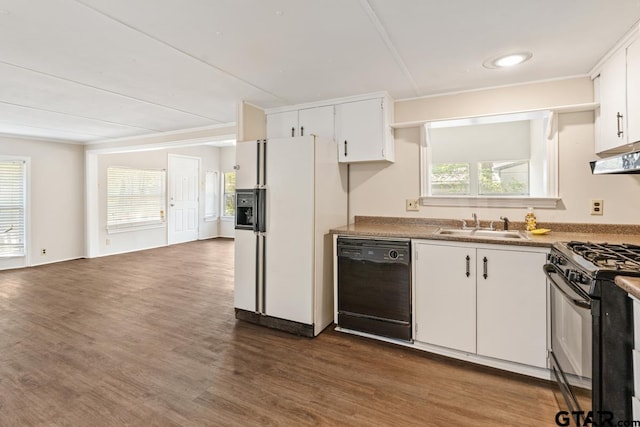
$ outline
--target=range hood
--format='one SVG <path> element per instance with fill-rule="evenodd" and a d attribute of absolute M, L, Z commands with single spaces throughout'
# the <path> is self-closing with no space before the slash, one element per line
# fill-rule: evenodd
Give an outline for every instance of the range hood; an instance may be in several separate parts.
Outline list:
<path fill-rule="evenodd" d="M 591 169 L 593 174 L 640 174 L 640 151 L 636 151 L 590 162 Z"/>

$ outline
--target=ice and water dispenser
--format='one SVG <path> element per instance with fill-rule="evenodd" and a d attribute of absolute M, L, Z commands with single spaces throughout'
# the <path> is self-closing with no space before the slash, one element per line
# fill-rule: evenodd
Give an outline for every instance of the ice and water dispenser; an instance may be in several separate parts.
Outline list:
<path fill-rule="evenodd" d="M 254 190 L 236 190 L 236 208 L 235 229 L 246 229 L 253 230 L 254 226 L 256 207 L 255 193 Z"/>

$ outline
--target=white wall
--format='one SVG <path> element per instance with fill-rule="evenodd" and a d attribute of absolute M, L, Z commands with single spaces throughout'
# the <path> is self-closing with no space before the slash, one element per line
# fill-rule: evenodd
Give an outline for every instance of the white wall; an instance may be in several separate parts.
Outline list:
<path fill-rule="evenodd" d="M 562 200 L 557 209 L 537 209 L 536 213 L 540 224 L 545 221 L 626 224 L 638 224 L 640 220 L 640 176 L 630 175 L 592 176 L 588 162 L 597 158 L 594 152 L 594 115 L 592 111 L 559 114 L 559 189 Z M 501 216 L 507 216 L 513 220 L 523 220 L 527 209 L 516 208 L 421 207 L 420 212 L 405 212 L 405 199 L 419 197 L 419 128 L 396 129 L 395 134 L 396 163 L 390 164 L 381 163 L 353 164 L 350 169 L 351 188 L 350 201 L 351 216 L 358 215 L 451 218 L 470 218 L 472 212 L 477 212 L 481 219 L 496 220 Z M 432 120 L 471 115 L 491 114 L 564 105 L 593 102 L 593 88 L 589 78 L 572 79 L 472 92 L 468 93 L 396 102 L 395 107 L 396 122 L 419 120 Z M 604 216 L 590 216 L 590 199 L 604 199 Z"/>
<path fill-rule="evenodd" d="M 194 146 L 137 152 L 106 154 L 98 155 L 98 234 L 98 256 L 127 252 L 168 245 L 166 224 L 162 227 L 142 230 L 108 233 L 106 229 L 106 185 L 107 167 L 112 166 L 121 166 L 148 169 L 168 169 L 168 154 L 174 154 L 191 156 L 201 158 L 200 171 L 200 200 L 204 200 L 204 175 L 206 170 L 220 170 L 220 148 L 208 146 Z M 218 221 L 204 221 L 204 203 L 200 203 L 199 222 L 199 239 L 218 237 Z"/>
<path fill-rule="evenodd" d="M 233 168 L 236 163 L 235 152 L 235 147 L 224 147 L 220 149 L 220 166 L 222 173 L 233 171 Z M 234 222 L 235 218 L 221 217 L 219 229 L 219 236 L 224 237 L 233 238 L 235 235 Z"/>
<path fill-rule="evenodd" d="M 30 223 L 27 245 L 28 259 L 0 259 L 0 269 L 27 266 L 79 258 L 84 255 L 84 148 L 80 145 L 59 143 L 50 141 L 5 137 L 0 137 L 0 155 L 20 156 L 30 158 L 30 165 L 28 182 Z M 41 249 L 46 249 L 46 255 L 41 255 Z"/>

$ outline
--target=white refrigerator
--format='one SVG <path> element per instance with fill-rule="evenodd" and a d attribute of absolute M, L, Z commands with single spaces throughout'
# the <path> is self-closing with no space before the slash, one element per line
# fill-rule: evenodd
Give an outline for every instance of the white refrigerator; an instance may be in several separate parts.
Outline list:
<path fill-rule="evenodd" d="M 236 212 L 234 302 L 236 318 L 310 337 L 316 336 L 333 321 L 333 263 L 332 240 L 328 229 L 347 224 L 347 171 L 345 166 L 338 163 L 336 143 L 332 140 L 310 136 L 241 142 L 236 145 L 236 204 L 244 202 L 244 207 Z M 243 210 L 243 217 L 239 222 L 238 213 Z"/>

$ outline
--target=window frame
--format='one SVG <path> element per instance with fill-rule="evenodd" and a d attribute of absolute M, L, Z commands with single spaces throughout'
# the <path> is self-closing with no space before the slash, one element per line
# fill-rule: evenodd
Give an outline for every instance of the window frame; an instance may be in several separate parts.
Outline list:
<path fill-rule="evenodd" d="M 20 252 L 4 255 L 0 255 L 0 260 L 21 259 L 27 260 L 29 248 L 29 178 L 30 158 L 26 157 L 12 156 L 4 156 L 0 156 L 0 162 L 20 162 L 23 164 L 22 173 L 22 234 L 22 247 Z"/>
<path fill-rule="evenodd" d="M 226 192 L 226 180 L 227 174 L 233 173 L 237 178 L 235 169 L 230 171 L 226 171 L 221 174 L 221 192 L 220 203 L 221 207 L 220 214 L 222 218 L 235 218 L 235 199 L 233 205 L 233 212 L 231 215 L 227 215 L 225 210 L 225 206 L 227 197 L 227 195 L 231 195 L 235 198 L 235 190 L 236 188 L 234 183 L 234 190 L 231 194 Z"/>
<path fill-rule="evenodd" d="M 437 120 L 426 122 L 420 126 L 419 162 L 420 180 L 419 184 L 420 196 L 420 202 L 422 206 L 454 206 L 477 207 L 521 207 L 556 208 L 560 198 L 558 194 L 558 140 L 557 113 L 550 111 L 541 111 L 548 116 L 548 127 L 546 131 L 545 166 L 543 177 L 545 192 L 545 196 L 510 196 L 466 195 L 430 195 L 431 184 L 430 179 L 430 161 L 432 157 L 431 147 L 428 141 L 428 127 L 433 123 L 442 122 L 446 120 Z M 469 120 L 480 121 L 484 119 L 495 120 L 499 116 L 522 114 L 528 114 L 532 112 L 518 112 L 509 114 L 500 114 L 481 116 L 474 116 L 457 118 L 452 120 Z"/>
<path fill-rule="evenodd" d="M 167 174 L 165 169 L 140 168 L 124 166 L 108 166 L 106 169 L 106 229 L 109 234 L 119 233 L 158 228 L 162 228 L 166 226 L 167 181 Z M 147 172 L 156 172 L 160 174 L 160 193 L 158 196 L 159 218 L 150 220 L 122 222 L 117 224 L 110 224 L 109 213 L 109 169 L 116 169 Z"/>

